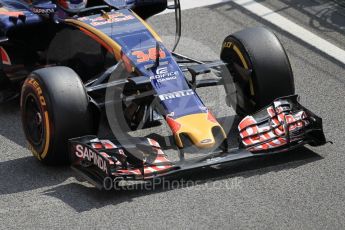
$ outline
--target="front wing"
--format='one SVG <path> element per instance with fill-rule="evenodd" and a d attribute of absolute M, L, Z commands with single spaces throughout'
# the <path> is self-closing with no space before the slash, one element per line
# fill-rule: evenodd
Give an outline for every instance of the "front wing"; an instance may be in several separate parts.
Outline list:
<path fill-rule="evenodd" d="M 221 148 L 210 153 L 204 154 L 200 157 L 189 159 L 182 158 L 178 161 L 170 161 L 157 141 L 149 138 L 136 138 L 133 140 L 104 140 L 100 139 L 95 136 L 87 136 L 70 140 L 70 155 L 73 169 L 99 189 L 105 188 L 107 181 L 131 180 L 140 181 L 150 180 L 162 177 L 174 177 L 178 174 L 186 173 L 208 167 L 225 165 L 230 162 L 284 152 L 300 147 L 306 144 L 317 146 L 325 144 L 326 140 L 322 128 L 322 119 L 317 116 L 302 106 L 297 101 L 297 95 L 277 99 L 269 106 L 256 114 L 244 118 L 238 125 L 238 131 L 229 134 L 228 139 Z M 239 138 L 240 142 L 239 145 L 232 148 L 228 148 L 228 143 Z"/>
<path fill-rule="evenodd" d="M 81 176 L 98 188 L 103 189 L 107 180 L 110 179 L 113 181 L 118 180 L 150 180 L 162 177 L 177 176 L 177 174 L 185 173 L 216 165 L 221 165 L 230 162 L 247 158 L 258 156 L 258 154 L 254 154 L 244 149 L 233 149 L 226 153 L 219 153 L 209 154 L 204 157 L 195 158 L 191 160 L 186 160 L 179 162 L 170 162 L 160 147 L 157 147 L 156 142 L 151 139 L 147 139 L 148 147 L 150 144 L 153 151 L 149 154 L 153 155 L 154 160 L 146 163 L 144 159 L 141 165 L 128 159 L 128 154 L 131 154 L 121 146 L 114 144 L 115 140 L 100 140 L 94 136 L 89 136 L 76 139 L 70 141 L 72 168 Z M 156 144 L 153 147 L 149 142 Z"/>

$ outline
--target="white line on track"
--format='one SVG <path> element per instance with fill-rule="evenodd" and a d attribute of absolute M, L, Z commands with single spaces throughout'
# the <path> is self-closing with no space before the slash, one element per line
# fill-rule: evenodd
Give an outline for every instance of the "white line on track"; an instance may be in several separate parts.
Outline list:
<path fill-rule="evenodd" d="M 181 8 L 182 10 L 186 10 L 195 8 L 204 7 L 217 4 L 229 2 L 232 0 L 180 0 L 181 4 Z M 170 13 L 173 11 L 169 10 L 167 10 L 163 12 L 159 14 L 162 14 Z M 172 0 L 169 2 L 173 2 Z"/>
<path fill-rule="evenodd" d="M 327 55 L 332 57 L 345 65 L 345 51 L 342 49 L 322 38 L 299 25 L 284 17 L 259 3 L 254 0 L 232 0 L 232 2 L 244 8 L 254 14 L 262 18 L 278 27 L 283 30 L 298 38 L 316 48 Z M 222 3 L 231 2 L 231 0 L 181 0 L 181 4 L 182 10 L 184 10 L 207 6 Z M 168 13 L 172 11 L 166 11 L 162 13 Z"/>

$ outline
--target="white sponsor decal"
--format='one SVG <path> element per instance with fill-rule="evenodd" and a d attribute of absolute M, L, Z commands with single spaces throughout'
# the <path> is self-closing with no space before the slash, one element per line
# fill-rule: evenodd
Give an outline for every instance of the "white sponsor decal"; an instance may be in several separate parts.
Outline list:
<path fill-rule="evenodd" d="M 50 14 L 55 12 L 55 10 L 53 9 L 47 9 L 37 8 L 33 8 L 31 9 L 33 13 L 38 14 Z"/>
<path fill-rule="evenodd" d="M 175 112 L 172 112 L 166 115 L 168 117 L 174 117 L 175 116 Z"/>
<path fill-rule="evenodd" d="M 75 154 L 78 158 L 85 159 L 86 159 L 91 162 L 107 174 L 108 174 L 107 165 L 105 160 L 94 151 L 92 149 L 85 147 L 81 145 L 77 145 L 76 148 Z"/>
<path fill-rule="evenodd" d="M 191 89 L 187 90 L 184 90 L 171 93 L 170 93 L 159 95 L 160 100 L 162 101 L 172 99 L 183 97 L 191 95 L 194 95 L 195 94 L 193 90 Z"/>
<path fill-rule="evenodd" d="M 151 80 L 157 80 L 157 82 L 162 82 L 171 80 L 175 80 L 179 74 L 179 72 L 177 71 L 169 72 L 168 67 L 160 67 L 162 68 L 157 68 L 156 73 L 156 75 L 150 77 Z"/>
<path fill-rule="evenodd" d="M 199 143 L 205 144 L 213 142 L 212 141 L 212 139 L 204 139 L 206 140 L 203 140 Z"/>
<path fill-rule="evenodd" d="M 157 68 L 156 73 L 157 75 L 166 74 L 168 73 L 168 67 L 163 67 L 161 68 Z"/>

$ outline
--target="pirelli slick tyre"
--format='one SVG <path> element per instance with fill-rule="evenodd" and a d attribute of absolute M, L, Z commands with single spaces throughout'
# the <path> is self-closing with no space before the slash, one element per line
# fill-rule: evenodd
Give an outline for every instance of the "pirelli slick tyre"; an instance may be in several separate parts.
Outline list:
<path fill-rule="evenodd" d="M 221 59 L 226 63 L 231 76 L 223 76 L 225 89 L 227 96 L 227 104 L 232 106 L 239 115 L 251 114 L 270 104 L 273 100 L 279 97 L 291 95 L 295 93 L 294 80 L 290 63 L 287 55 L 282 45 L 276 36 L 271 32 L 264 28 L 250 28 L 235 33 L 227 37 L 224 42 L 221 53 Z"/>
<path fill-rule="evenodd" d="M 89 107 L 89 99 L 82 82 L 78 76 L 72 69 L 65 67 L 51 67 L 38 70 L 31 73 L 24 83 L 21 96 L 21 108 L 22 124 L 29 147 L 35 157 L 45 164 L 52 165 L 59 165 L 69 163 L 68 146 L 68 139 L 85 135 L 92 134 L 93 128 L 92 114 Z"/>

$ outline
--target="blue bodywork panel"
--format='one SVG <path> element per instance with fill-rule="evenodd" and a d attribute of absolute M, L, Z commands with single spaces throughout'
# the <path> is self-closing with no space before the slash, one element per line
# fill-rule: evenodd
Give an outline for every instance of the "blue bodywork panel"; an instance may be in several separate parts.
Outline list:
<path fill-rule="evenodd" d="M 178 118 L 186 115 L 200 113 L 207 113 L 208 111 L 196 93 L 189 86 L 183 73 L 170 52 L 161 42 L 154 37 L 152 33 L 132 11 L 127 9 L 109 12 L 108 17 L 111 19 L 106 19 L 100 15 L 96 15 L 78 18 L 78 20 L 91 26 L 104 33 L 118 44 L 121 48 L 122 54 L 126 55 L 139 74 L 150 78 L 153 87 L 159 97 L 162 106 L 165 108 L 166 114 L 173 118 Z M 155 67 L 157 48 L 157 43 L 159 44 L 160 50 L 159 66 Z M 153 50 L 154 58 L 148 59 L 141 56 L 148 56 Z"/>
<path fill-rule="evenodd" d="M 153 87 L 156 92 L 167 115 L 173 118 L 178 118 L 186 115 L 200 113 L 207 113 L 208 111 L 194 90 L 190 89 L 183 73 L 168 49 L 155 37 L 150 29 L 129 8 L 133 8 L 140 1 L 132 0 L 105 0 L 105 3 L 113 6 L 121 10 L 116 10 L 107 14 L 111 19 L 106 19 L 100 15 L 95 15 L 77 18 L 77 20 L 87 24 L 104 33 L 118 44 L 121 48 L 122 54 L 126 56 L 134 67 L 139 75 L 150 78 Z M 23 0 L 0 0 L 0 25 L 2 36 L 6 36 L 7 32 L 14 28 L 42 23 L 47 20 L 52 20 L 53 17 L 47 17 L 34 13 L 35 6 L 44 7 L 49 7 L 53 5 L 53 1 L 43 0 L 33 1 L 33 4 Z M 159 60 L 159 65 L 155 66 L 156 60 L 157 42 L 159 46 L 161 54 Z M 58 8 L 56 14 L 60 14 Z"/>
<path fill-rule="evenodd" d="M 38 7 L 41 9 L 57 10 L 56 15 L 61 15 L 61 9 L 57 8 L 53 1 L 49 0 L 0 0 L 0 30 L 3 36 L 10 30 L 17 27 L 24 26 L 28 26 L 38 24 L 55 17 L 50 18 L 43 14 L 39 14 L 39 10 L 35 13 L 34 8 Z M 144 5 L 138 0 L 104 0 L 104 3 L 119 9 L 128 8 L 132 8 L 139 4 Z M 67 14 L 64 15 L 67 17 Z"/>
<path fill-rule="evenodd" d="M 7 31 L 8 31 L 13 28 L 20 26 L 37 24 L 43 22 L 44 19 L 40 16 L 32 12 L 30 8 L 30 4 L 25 1 L 19 0 L 0 0 L 0 28 L 3 35 L 6 35 Z M 18 16 L 22 14 L 22 17 Z"/>

